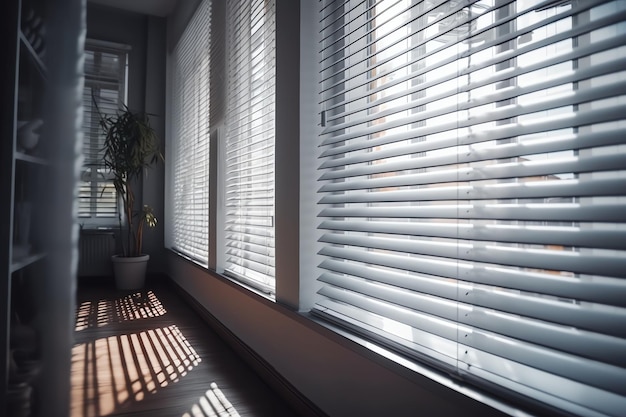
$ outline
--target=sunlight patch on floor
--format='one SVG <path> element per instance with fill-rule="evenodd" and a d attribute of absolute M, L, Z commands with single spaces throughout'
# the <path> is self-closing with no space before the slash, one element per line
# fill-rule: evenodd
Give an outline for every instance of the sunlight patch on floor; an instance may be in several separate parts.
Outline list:
<path fill-rule="evenodd" d="M 120 323 L 126 321 L 145 319 L 162 316 L 167 312 L 160 301 L 152 291 L 144 293 L 140 292 L 127 295 L 118 299 L 111 300 L 87 301 L 80 303 L 77 310 L 75 330 L 80 331 L 90 328 L 107 326 L 106 325 L 112 323 Z"/>
<path fill-rule="evenodd" d="M 106 337 L 75 345 L 72 351 L 72 371 L 71 416 L 89 417 L 106 416 L 130 403 L 144 400 L 148 394 L 152 394 L 172 383 L 176 383 L 201 362 L 201 358 L 176 325 L 128 334 Z"/>
<path fill-rule="evenodd" d="M 215 382 L 210 384 L 210 389 L 206 391 L 205 395 L 200 398 L 197 403 L 192 406 L 189 412 L 184 413 L 182 417 L 239 417 L 239 414 L 220 389 Z"/>

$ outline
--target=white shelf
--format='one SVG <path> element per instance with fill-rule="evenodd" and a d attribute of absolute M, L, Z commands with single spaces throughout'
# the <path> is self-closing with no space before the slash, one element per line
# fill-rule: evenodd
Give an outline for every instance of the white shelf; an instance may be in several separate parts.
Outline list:
<path fill-rule="evenodd" d="M 44 253 L 34 253 L 36 254 L 31 254 L 18 258 L 14 258 L 11 263 L 10 272 L 12 273 L 19 270 L 24 268 L 44 258 L 47 255 Z"/>
<path fill-rule="evenodd" d="M 21 43 L 28 52 L 28 54 L 35 64 L 38 70 L 44 79 L 45 79 L 47 75 L 47 71 L 46 66 L 41 58 L 37 53 L 24 34 L 20 29 L 19 36 Z"/>
<path fill-rule="evenodd" d="M 48 165 L 48 161 L 45 159 L 40 157 L 29 155 L 19 151 L 16 151 L 14 157 L 15 155 L 15 159 L 35 164 L 44 165 Z"/>

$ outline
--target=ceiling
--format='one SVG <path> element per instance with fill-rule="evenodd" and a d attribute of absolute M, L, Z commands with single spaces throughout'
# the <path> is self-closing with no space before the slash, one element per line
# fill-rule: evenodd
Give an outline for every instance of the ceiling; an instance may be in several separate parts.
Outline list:
<path fill-rule="evenodd" d="M 178 0 L 87 0 L 91 3 L 104 5 L 129 11 L 162 17 L 167 16 L 174 8 Z"/>

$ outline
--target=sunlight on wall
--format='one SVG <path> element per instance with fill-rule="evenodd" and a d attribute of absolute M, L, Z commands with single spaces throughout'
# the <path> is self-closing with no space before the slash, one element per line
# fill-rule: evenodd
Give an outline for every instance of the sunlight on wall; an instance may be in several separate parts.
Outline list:
<path fill-rule="evenodd" d="M 166 327 L 153 329 L 130 334 L 99 338 L 89 342 L 76 345 L 72 351 L 72 388 L 71 399 L 72 415 L 89 417 L 108 415 L 129 403 L 142 401 L 148 394 L 152 394 L 172 383 L 177 382 L 202 361 L 202 360 L 175 324 Z"/>
<path fill-rule="evenodd" d="M 210 386 L 210 389 L 206 391 L 205 395 L 199 399 L 197 403 L 192 406 L 189 412 L 184 413 L 182 417 L 238 417 L 239 414 L 214 381 Z"/>
<path fill-rule="evenodd" d="M 98 302 L 88 301 L 82 302 L 77 309 L 76 324 L 75 330 L 79 331 L 94 327 L 101 327 L 111 323 L 120 323 L 124 321 L 145 319 L 164 315 L 166 311 L 160 301 L 152 291 L 148 291 L 146 294 L 138 293 L 130 294 L 124 297 L 113 300 L 99 300 Z"/>

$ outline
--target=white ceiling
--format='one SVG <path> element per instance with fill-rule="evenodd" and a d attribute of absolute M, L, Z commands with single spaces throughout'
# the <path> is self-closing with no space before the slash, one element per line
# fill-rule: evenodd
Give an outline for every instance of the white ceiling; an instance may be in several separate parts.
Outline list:
<path fill-rule="evenodd" d="M 129 11 L 162 17 L 166 16 L 173 10 L 177 0 L 88 0 L 88 2 L 98 4 L 109 6 Z"/>

